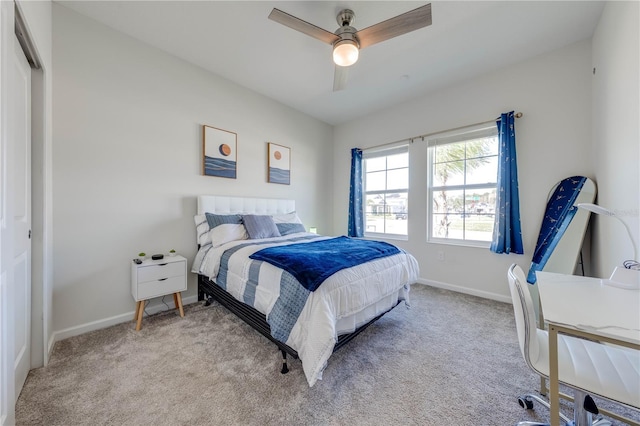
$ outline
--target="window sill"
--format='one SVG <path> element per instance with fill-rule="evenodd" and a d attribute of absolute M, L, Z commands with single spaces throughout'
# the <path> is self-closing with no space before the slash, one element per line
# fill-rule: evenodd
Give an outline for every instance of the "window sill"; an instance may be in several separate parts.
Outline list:
<path fill-rule="evenodd" d="M 454 240 L 446 239 L 431 239 L 426 241 L 427 243 L 443 245 L 456 246 L 468 247 L 473 248 L 478 248 L 489 249 L 491 245 L 491 242 L 481 241 Z"/>
<path fill-rule="evenodd" d="M 396 234 L 374 233 L 365 233 L 363 238 L 378 239 L 387 239 L 391 240 L 408 241 L 408 236 L 406 235 Z"/>

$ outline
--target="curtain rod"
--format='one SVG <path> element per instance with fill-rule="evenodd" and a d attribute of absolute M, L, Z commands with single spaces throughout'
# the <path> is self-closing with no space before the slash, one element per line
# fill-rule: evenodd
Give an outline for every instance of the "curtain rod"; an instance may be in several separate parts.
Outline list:
<path fill-rule="evenodd" d="M 448 129 L 416 136 L 412 137 L 406 138 L 392 142 L 382 144 L 370 147 L 363 149 L 373 149 L 386 146 L 400 143 L 405 141 L 409 141 L 413 143 L 414 139 L 423 139 L 427 137 L 432 136 L 439 134 L 463 129 L 477 126 L 485 124 L 493 123 L 501 117 L 495 119 L 463 126 Z M 518 112 L 514 114 L 514 118 L 520 118 L 524 115 L 522 112 Z"/>

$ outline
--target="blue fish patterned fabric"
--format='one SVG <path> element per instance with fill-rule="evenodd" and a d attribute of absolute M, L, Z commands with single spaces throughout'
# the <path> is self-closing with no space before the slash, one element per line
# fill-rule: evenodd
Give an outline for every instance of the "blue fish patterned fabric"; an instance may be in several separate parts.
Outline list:
<path fill-rule="evenodd" d="M 528 273 L 527 280 L 530 284 L 535 284 L 536 280 L 536 271 L 541 271 L 544 267 L 567 228 L 576 214 L 577 208 L 574 204 L 587 178 L 580 176 L 573 176 L 564 179 L 559 183 L 548 201 L 545 213 L 530 268 Z"/>

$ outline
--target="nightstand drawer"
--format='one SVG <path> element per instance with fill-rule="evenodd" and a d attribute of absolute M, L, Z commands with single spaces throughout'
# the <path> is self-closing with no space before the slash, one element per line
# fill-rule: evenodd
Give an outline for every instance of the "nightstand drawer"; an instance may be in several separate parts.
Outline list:
<path fill-rule="evenodd" d="M 141 282 L 138 283 L 138 289 L 137 300 L 144 300 L 169 294 L 184 291 L 186 290 L 186 284 L 185 275 L 157 280 L 153 281 Z"/>
<path fill-rule="evenodd" d="M 149 281 L 156 281 L 160 279 L 176 277 L 183 277 L 185 274 L 185 262 L 171 262 L 173 263 L 157 264 L 146 266 L 138 267 L 138 282 L 141 283 Z"/>

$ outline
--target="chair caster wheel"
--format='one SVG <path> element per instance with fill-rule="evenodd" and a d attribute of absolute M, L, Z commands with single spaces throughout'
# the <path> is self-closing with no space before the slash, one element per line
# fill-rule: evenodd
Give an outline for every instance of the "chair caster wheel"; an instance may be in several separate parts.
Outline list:
<path fill-rule="evenodd" d="M 532 399 L 528 396 L 523 396 L 518 398 L 518 402 L 521 407 L 529 410 L 532 409 L 533 409 L 533 403 Z"/>

